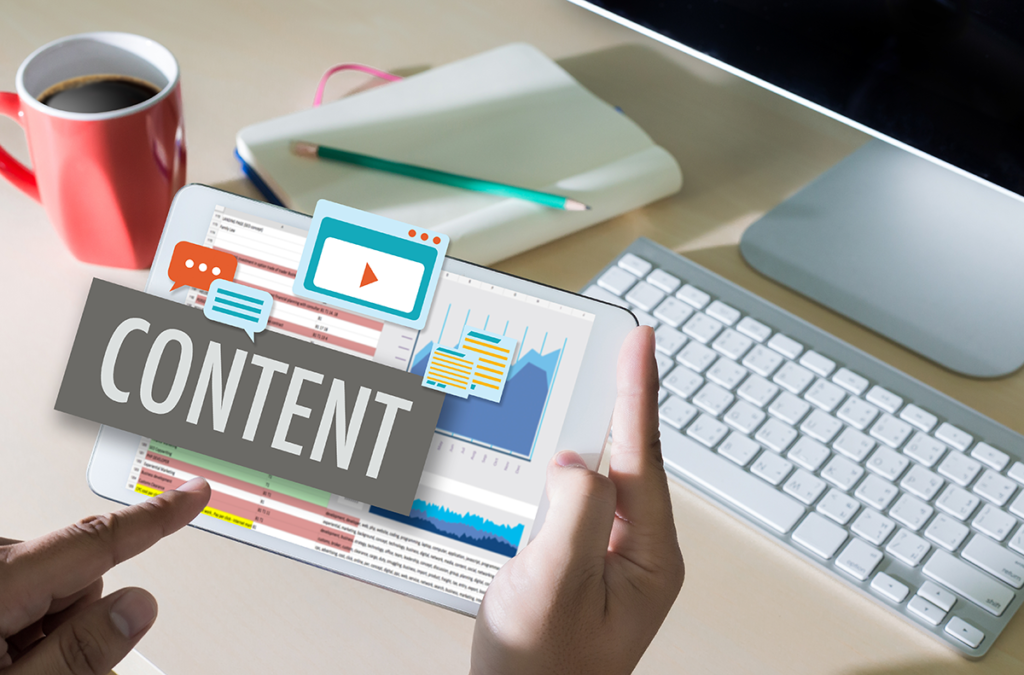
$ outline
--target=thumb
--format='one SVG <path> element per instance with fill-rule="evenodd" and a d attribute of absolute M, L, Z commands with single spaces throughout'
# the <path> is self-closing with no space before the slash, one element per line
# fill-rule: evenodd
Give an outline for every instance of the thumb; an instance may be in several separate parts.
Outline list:
<path fill-rule="evenodd" d="M 592 564 L 603 564 L 607 552 L 616 506 L 616 488 L 607 477 L 588 469 L 578 454 L 568 450 L 555 455 L 548 468 L 547 489 L 549 508 L 542 529 L 531 546 L 540 550 L 533 552 L 550 558 L 550 563 L 560 568 Z"/>
<path fill-rule="evenodd" d="M 137 588 L 127 588 L 116 592 L 94 603 L 61 625 L 4 673 L 4 675 L 26 675 L 30 673 L 46 673 L 50 675 L 105 675 L 127 655 L 154 623 L 157 613 L 157 602 L 148 592 Z"/>

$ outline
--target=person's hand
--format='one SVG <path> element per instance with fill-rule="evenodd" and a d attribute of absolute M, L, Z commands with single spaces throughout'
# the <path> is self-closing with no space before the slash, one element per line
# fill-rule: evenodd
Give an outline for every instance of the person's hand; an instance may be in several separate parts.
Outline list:
<path fill-rule="evenodd" d="M 618 360 L 618 396 L 614 413 L 609 478 L 587 469 L 576 452 L 559 452 L 548 467 L 547 491 L 550 505 L 546 520 L 534 541 L 501 568 L 487 591 L 478 614 L 472 646 L 471 671 L 474 675 L 508 674 L 618 674 L 631 672 L 658 630 L 683 584 L 684 566 L 673 521 L 668 487 L 660 451 L 657 402 L 658 386 L 653 330 L 640 326 L 627 337 Z"/>
<path fill-rule="evenodd" d="M 126 656 L 152 625 L 158 612 L 155 599 L 143 589 L 125 588 L 102 598 L 102 573 L 145 550 L 164 537 L 185 526 L 203 510 L 210 497 L 210 486 L 198 477 L 180 487 L 114 513 L 86 518 L 71 526 L 31 541 L 19 542 L 0 538 L 0 674 L 9 675 L 44 673 L 51 675 L 105 675 Z"/>

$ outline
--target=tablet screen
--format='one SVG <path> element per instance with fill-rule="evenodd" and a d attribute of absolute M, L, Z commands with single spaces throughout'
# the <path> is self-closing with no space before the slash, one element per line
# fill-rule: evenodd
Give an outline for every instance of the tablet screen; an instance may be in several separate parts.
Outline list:
<path fill-rule="evenodd" d="M 141 439 L 126 486 L 144 496 L 174 488 L 194 476 L 205 476 L 214 490 L 206 515 L 477 603 L 500 566 L 528 542 L 544 489 L 547 463 L 555 451 L 596 315 L 443 270 L 425 327 L 419 331 L 360 316 L 293 296 L 292 289 L 307 231 L 217 205 L 202 244 L 234 255 L 239 261 L 234 281 L 270 292 L 275 300 L 267 329 L 424 376 L 433 347 L 456 348 L 468 328 L 516 339 L 500 402 L 447 394 L 410 515 L 398 514 L 152 439 Z M 201 309 L 206 300 L 206 291 L 189 290 L 185 303 Z"/>

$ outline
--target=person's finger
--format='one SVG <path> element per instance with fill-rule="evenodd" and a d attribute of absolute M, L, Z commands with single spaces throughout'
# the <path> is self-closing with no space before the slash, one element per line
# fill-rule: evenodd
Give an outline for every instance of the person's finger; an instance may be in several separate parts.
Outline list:
<path fill-rule="evenodd" d="M 41 618 L 55 598 L 67 597 L 86 587 L 115 565 L 142 552 L 164 537 L 183 527 L 198 515 L 209 501 L 211 489 L 204 479 L 197 478 L 172 491 L 168 491 L 139 504 L 105 515 L 86 518 L 73 525 L 40 538 L 11 546 L 6 551 L 6 578 L 0 580 L 0 634 L 9 634 Z"/>
<path fill-rule="evenodd" d="M 642 326 L 633 330 L 627 337 L 620 351 L 617 374 L 617 397 L 613 418 L 613 440 L 608 474 L 617 489 L 618 499 L 617 514 L 619 518 L 612 534 L 611 549 L 626 556 L 641 555 L 657 555 L 664 550 L 674 555 L 671 549 L 676 540 L 667 481 L 660 451 L 658 409 L 658 382 L 653 331 L 649 327 Z"/>
<path fill-rule="evenodd" d="M 577 453 L 566 451 L 557 454 L 549 464 L 547 478 L 548 511 L 542 529 L 532 544 L 532 555 L 544 557 L 552 568 L 579 570 L 581 565 L 602 569 L 608 546 L 609 537 L 615 510 L 615 487 L 607 477 L 588 469 Z"/>
<path fill-rule="evenodd" d="M 84 609 L 101 598 L 103 589 L 103 579 L 100 578 L 81 591 L 68 598 L 61 599 L 52 603 L 50 609 L 42 620 L 42 629 L 45 634 L 50 634 L 61 624 L 72 618 Z"/>
<path fill-rule="evenodd" d="M 12 667 L 4 671 L 4 675 L 26 675 L 30 673 L 45 673 L 49 675 L 105 675 L 124 658 L 152 625 L 157 615 L 156 600 L 146 591 L 136 588 L 127 588 L 116 592 L 94 603 L 60 626 L 14 663 Z"/>

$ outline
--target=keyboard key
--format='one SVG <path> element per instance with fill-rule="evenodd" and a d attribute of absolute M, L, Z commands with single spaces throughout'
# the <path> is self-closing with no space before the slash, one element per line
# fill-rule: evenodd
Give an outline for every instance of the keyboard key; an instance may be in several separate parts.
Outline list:
<path fill-rule="evenodd" d="M 737 330 L 760 343 L 765 341 L 771 334 L 771 329 L 767 326 L 748 316 L 743 318 L 737 326 Z"/>
<path fill-rule="evenodd" d="M 747 377 L 737 391 L 739 396 L 759 407 L 762 408 L 778 393 L 779 387 L 769 382 L 756 374 L 752 374 Z"/>
<path fill-rule="evenodd" d="M 827 377 L 835 368 L 835 362 L 813 351 L 808 351 L 803 354 L 799 361 L 800 364 L 806 367 L 821 377 Z"/>
<path fill-rule="evenodd" d="M 673 368 L 674 364 L 671 358 L 664 354 L 657 351 L 655 351 L 655 356 L 659 379 L 663 377 Z"/>
<path fill-rule="evenodd" d="M 702 309 L 710 300 L 710 296 L 706 293 L 686 283 L 676 294 L 676 297 L 686 302 L 697 309 Z"/>
<path fill-rule="evenodd" d="M 1016 486 L 1013 481 L 990 469 L 986 469 L 985 472 L 974 486 L 973 491 L 977 494 L 999 506 L 1004 505 L 1010 498 L 1016 490 Z"/>
<path fill-rule="evenodd" d="M 683 427 L 688 423 L 697 415 L 698 411 L 694 406 L 676 396 L 669 396 L 665 402 L 659 409 L 659 415 L 660 419 L 672 425 L 674 428 L 679 429 Z"/>
<path fill-rule="evenodd" d="M 948 423 L 942 423 L 936 431 L 936 437 L 940 440 L 957 449 L 963 451 L 967 449 L 973 441 L 973 437 L 960 429 Z"/>
<path fill-rule="evenodd" d="M 668 376 L 662 382 L 663 386 L 669 391 L 683 398 L 688 398 L 701 387 L 704 381 L 702 377 L 685 367 L 680 365 L 674 368 Z"/>
<path fill-rule="evenodd" d="M 948 454 L 938 467 L 937 469 L 940 474 L 962 486 L 968 485 L 982 469 L 981 464 L 977 461 L 962 454 L 953 452 Z"/>
<path fill-rule="evenodd" d="M 778 371 L 773 378 L 773 381 L 793 393 L 798 395 L 814 380 L 814 375 L 808 370 L 793 362 L 786 362 Z"/>
<path fill-rule="evenodd" d="M 893 448 L 898 448 L 910 435 L 914 429 L 908 424 L 884 412 L 871 428 L 870 435 L 889 446 Z"/>
<path fill-rule="evenodd" d="M 897 604 L 901 603 L 909 593 L 908 587 L 887 574 L 883 572 L 879 572 L 872 581 L 871 588 L 876 592 Z"/>
<path fill-rule="evenodd" d="M 1001 471 L 1009 463 L 1009 456 L 1005 453 L 983 442 L 979 442 L 971 451 L 971 456 L 989 466 L 997 471 Z"/>
<path fill-rule="evenodd" d="M 823 379 L 818 379 L 804 395 L 805 398 L 819 408 L 827 412 L 832 412 L 846 396 L 845 391 L 836 385 Z"/>
<path fill-rule="evenodd" d="M 879 412 L 877 407 L 866 402 L 861 399 L 851 396 L 840 408 L 837 415 L 840 419 L 859 430 L 865 429 L 877 416 Z"/>
<path fill-rule="evenodd" d="M 767 447 L 777 452 L 781 453 L 789 447 L 798 435 L 797 431 L 788 425 L 774 418 L 769 418 L 757 432 L 755 439 Z"/>
<path fill-rule="evenodd" d="M 824 443 L 829 443 L 843 427 L 842 423 L 833 417 L 820 410 L 813 410 L 804 422 L 799 426 L 801 431 Z"/>
<path fill-rule="evenodd" d="M 815 441 L 808 437 L 803 436 L 794 444 L 787 454 L 787 457 L 799 465 L 810 471 L 816 471 L 829 457 L 831 453 L 824 445 Z"/>
<path fill-rule="evenodd" d="M 734 400 L 734 396 L 718 385 L 713 383 L 709 382 L 694 396 L 692 400 L 695 405 L 716 417 L 722 414 Z"/>
<path fill-rule="evenodd" d="M 790 359 L 796 359 L 803 350 L 803 345 L 785 335 L 777 332 L 767 343 L 769 347 Z"/>
<path fill-rule="evenodd" d="M 784 491 L 798 499 L 805 504 L 809 505 L 814 502 L 827 487 L 826 483 L 815 476 L 802 469 L 798 469 L 790 478 L 783 487 Z"/>
<path fill-rule="evenodd" d="M 725 415 L 724 420 L 726 423 L 744 433 L 748 434 L 754 431 L 757 427 L 765 418 L 765 413 L 755 406 L 743 400 L 736 402 Z"/>
<path fill-rule="evenodd" d="M 741 318 L 741 313 L 734 308 L 717 300 L 710 304 L 706 310 L 707 314 L 716 319 L 729 326 L 733 325 Z"/>
<path fill-rule="evenodd" d="M 1020 462 L 1016 462 L 1007 473 L 1008 476 L 1020 484 L 1024 484 L 1024 463 Z"/>
<path fill-rule="evenodd" d="M 931 549 L 930 545 L 923 539 L 905 529 L 900 529 L 884 550 L 911 567 L 919 565 Z"/>
<path fill-rule="evenodd" d="M 793 469 L 793 464 L 771 452 L 765 451 L 755 460 L 751 467 L 751 473 L 764 479 L 772 485 L 777 485 L 783 481 Z"/>
<path fill-rule="evenodd" d="M 989 539 L 975 535 L 961 553 L 962 558 L 973 563 L 1002 581 L 1017 589 L 1024 587 L 1024 558 L 1009 551 Z"/>
<path fill-rule="evenodd" d="M 669 392 L 662 387 L 659 387 L 658 396 L 658 403 L 660 404 L 669 396 Z"/>
<path fill-rule="evenodd" d="M 715 350 L 731 359 L 735 361 L 739 360 L 754 344 L 750 338 L 730 328 L 725 330 L 714 342 L 712 346 Z"/>
<path fill-rule="evenodd" d="M 686 434 L 699 441 L 708 447 L 712 447 L 725 437 L 729 431 L 727 427 L 715 418 L 705 414 L 701 414 L 697 419 L 687 430 Z"/>
<path fill-rule="evenodd" d="M 945 632 L 951 635 L 970 647 L 977 648 L 983 641 L 985 637 L 983 632 L 965 621 L 959 617 L 953 616 L 945 627 Z"/>
<path fill-rule="evenodd" d="M 880 386 L 876 385 L 867 393 L 867 400 L 889 413 L 895 413 L 903 403 L 903 399 Z"/>
<path fill-rule="evenodd" d="M 945 483 L 939 476 L 920 465 L 914 465 L 900 483 L 901 488 L 925 501 L 929 501 L 935 496 Z"/>
<path fill-rule="evenodd" d="M 707 373 L 708 379 L 716 383 L 729 390 L 734 389 L 743 379 L 747 375 L 748 371 L 727 357 L 723 356 L 716 361 L 714 365 Z"/>
<path fill-rule="evenodd" d="M 858 487 L 854 495 L 862 501 L 880 511 L 884 511 L 899 493 L 898 487 L 878 476 L 874 475 L 869 475 Z"/>
<path fill-rule="evenodd" d="M 871 451 L 876 446 L 875 442 L 866 435 L 851 427 L 846 427 L 835 441 L 832 446 L 843 454 L 857 462 L 862 461 Z"/>
<path fill-rule="evenodd" d="M 769 413 L 790 425 L 796 425 L 807 413 L 810 409 L 810 404 L 788 392 L 782 392 L 774 401 L 769 408 Z"/>
<path fill-rule="evenodd" d="M 984 573 L 944 551 L 938 550 L 930 559 L 922 570 L 925 575 L 996 616 L 1001 616 L 1012 601 L 1016 595 L 1005 585 L 989 577 Z"/>
<path fill-rule="evenodd" d="M 598 280 L 598 285 L 616 296 L 621 296 L 625 293 L 637 283 L 637 277 L 620 267 L 611 267 Z"/>
<path fill-rule="evenodd" d="M 936 506 L 941 510 L 956 518 L 961 521 L 966 521 L 972 514 L 980 502 L 978 497 L 955 485 L 949 484 L 936 501 Z"/>
<path fill-rule="evenodd" d="M 662 450 L 668 468 L 679 473 L 724 501 L 781 534 L 789 532 L 806 511 L 802 504 L 792 497 L 777 490 L 730 461 L 713 453 L 694 441 L 672 430 L 663 430 L 661 437 Z"/>
<path fill-rule="evenodd" d="M 925 581 L 918 590 L 918 594 L 943 610 L 948 612 L 954 605 L 956 601 L 956 596 L 931 581 Z"/>
<path fill-rule="evenodd" d="M 874 571 L 884 556 L 880 551 L 859 539 L 853 538 L 836 559 L 836 566 L 860 581 L 866 580 Z"/>
<path fill-rule="evenodd" d="M 871 543 L 877 545 L 881 545 L 896 527 L 894 522 L 873 509 L 865 508 L 853 523 L 851 530 Z"/>
<path fill-rule="evenodd" d="M 1024 553 L 1024 527 L 1018 528 L 1017 533 L 1011 539 L 1008 545 L 1012 549 L 1020 553 Z"/>
<path fill-rule="evenodd" d="M 760 445 L 742 434 L 732 431 L 719 448 L 718 452 L 741 466 L 745 466 L 757 453 L 760 449 Z"/>
<path fill-rule="evenodd" d="M 882 446 L 877 449 L 871 456 L 866 465 L 869 470 L 890 481 L 895 481 L 904 471 L 910 462 L 906 457 L 886 447 Z"/>
<path fill-rule="evenodd" d="M 607 290 L 596 285 L 591 285 L 585 290 L 583 294 L 589 297 L 623 307 L 628 307 L 628 304 L 624 300 L 608 291 Z"/>
<path fill-rule="evenodd" d="M 667 325 L 661 325 L 656 329 L 655 334 L 656 346 L 657 350 L 669 356 L 673 356 L 686 342 L 687 338 L 677 331 Z"/>
<path fill-rule="evenodd" d="M 694 371 L 700 373 L 707 369 L 714 361 L 717 357 L 716 353 L 710 349 L 696 341 L 691 341 L 680 351 L 676 358 L 681 363 L 685 365 Z"/>
<path fill-rule="evenodd" d="M 661 269 L 656 269 L 647 276 L 647 281 L 667 293 L 673 293 L 681 285 L 681 281 L 676 277 Z"/>
<path fill-rule="evenodd" d="M 1011 516 L 991 504 L 985 504 L 972 523 L 973 527 L 996 541 L 1002 542 L 1013 528 L 1017 521 Z"/>
<path fill-rule="evenodd" d="M 945 611 L 916 594 L 908 603 L 908 610 L 926 623 L 933 626 L 938 626 L 945 617 L 946 613 Z"/>
<path fill-rule="evenodd" d="M 894 519 L 915 532 L 919 530 L 933 513 L 934 509 L 912 495 L 906 494 L 902 494 L 888 514 Z"/>
<path fill-rule="evenodd" d="M 938 544 L 950 551 L 955 551 L 965 539 L 970 531 L 968 527 L 943 514 L 938 514 L 929 525 L 925 531 L 925 537 Z"/>
<path fill-rule="evenodd" d="M 911 403 L 906 406 L 900 413 L 900 418 L 925 432 L 929 432 L 934 427 L 937 422 L 936 416 Z"/>
<path fill-rule="evenodd" d="M 832 487 L 817 505 L 817 511 L 827 516 L 841 525 L 845 525 L 856 514 L 860 507 L 859 502 L 840 491 Z"/>
<path fill-rule="evenodd" d="M 858 396 L 862 394 L 869 384 L 868 380 L 844 367 L 839 369 L 832 378 L 832 381 L 838 384 L 853 394 Z"/>
<path fill-rule="evenodd" d="M 811 551 L 823 559 L 830 559 L 847 539 L 847 534 L 845 530 L 816 513 L 810 513 L 793 534 L 793 540 Z"/>
<path fill-rule="evenodd" d="M 654 317 L 673 328 L 677 328 L 693 314 L 693 309 L 681 301 L 673 297 L 667 297 L 660 303 L 654 311 Z"/>
<path fill-rule="evenodd" d="M 626 294 L 625 299 L 632 305 L 646 312 L 650 312 L 663 300 L 665 296 L 664 292 L 645 281 L 640 281 Z"/>
<path fill-rule="evenodd" d="M 642 277 L 648 274 L 652 268 L 652 264 L 649 262 L 632 253 L 625 253 L 618 261 L 618 266 L 628 271 L 638 277 Z"/>
<path fill-rule="evenodd" d="M 718 321 L 702 313 L 697 312 L 683 327 L 682 331 L 692 338 L 704 344 L 706 344 L 715 338 L 724 326 Z"/>
<path fill-rule="evenodd" d="M 782 356 L 758 344 L 747 354 L 742 363 L 760 376 L 765 377 L 769 377 L 782 364 L 784 360 Z"/>
<path fill-rule="evenodd" d="M 916 432 L 902 452 L 908 456 L 925 466 L 930 468 L 939 460 L 946 451 L 946 446 L 929 436 L 920 432 Z"/>
<path fill-rule="evenodd" d="M 821 477 L 836 486 L 845 491 L 850 489 L 860 478 L 863 475 L 864 471 L 859 465 L 852 462 L 844 457 L 836 455 L 829 462 L 821 472 Z"/>

